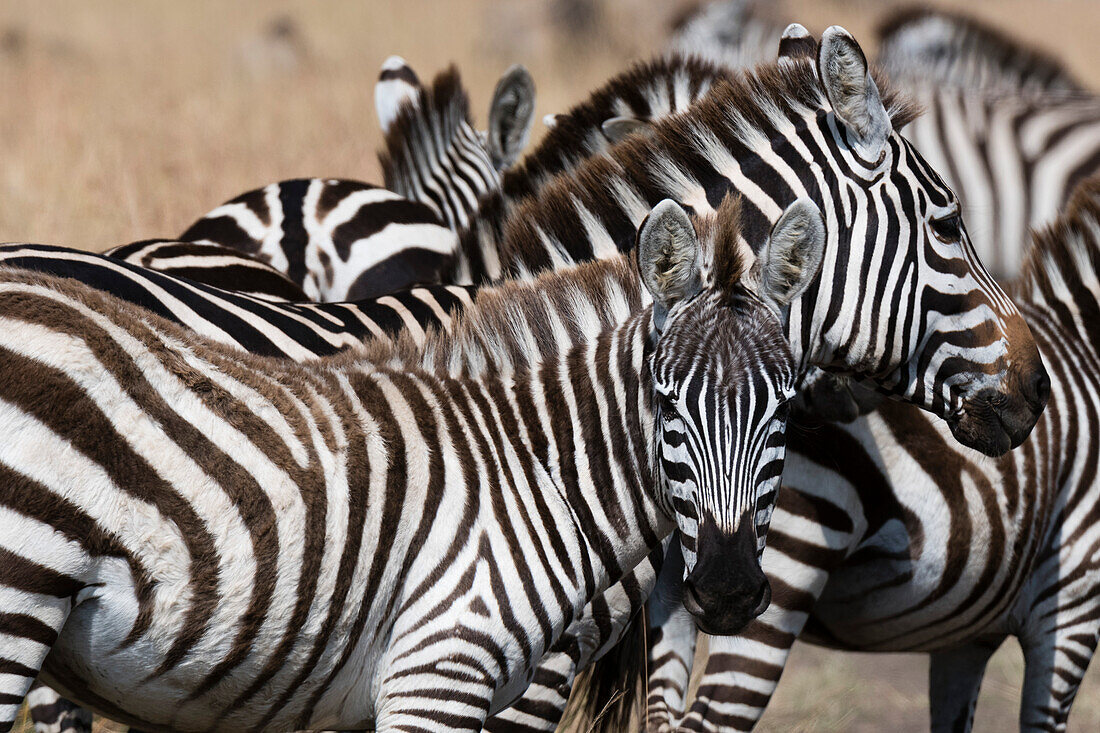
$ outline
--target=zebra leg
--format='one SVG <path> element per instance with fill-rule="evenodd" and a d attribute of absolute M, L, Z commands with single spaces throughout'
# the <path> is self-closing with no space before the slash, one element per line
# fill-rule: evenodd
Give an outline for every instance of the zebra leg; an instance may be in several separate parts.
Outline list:
<path fill-rule="evenodd" d="M 931 730 L 941 732 L 966 733 L 971 730 L 977 699 L 987 662 L 1003 640 L 1003 636 L 988 640 L 981 640 L 951 649 L 932 653 L 929 674 L 929 687 Z"/>
<path fill-rule="evenodd" d="M 435 664 L 420 670 L 412 670 L 408 674 L 394 673 L 384 684 L 374 728 L 375 733 L 477 733 L 482 732 L 492 701 L 496 686 L 478 680 L 471 675 L 459 680 L 452 668 L 443 673 L 435 672 Z M 464 658 L 455 662 L 456 666 L 464 666 L 469 660 Z"/>
<path fill-rule="evenodd" d="M 678 541 L 672 541 L 669 546 L 655 589 L 647 604 L 649 628 L 647 643 L 649 673 L 647 684 L 646 729 L 658 733 L 665 733 L 674 729 L 684 712 L 685 699 L 693 662 L 698 631 L 694 619 L 682 604 L 683 561 Z"/>
<path fill-rule="evenodd" d="M 1069 714 L 1075 697 L 1097 645 L 1097 629 L 1094 621 L 1088 621 L 1086 615 L 1086 622 L 1058 628 L 1037 641 L 1025 637 L 1021 639 L 1025 661 L 1025 674 L 1020 716 L 1020 731 L 1065 732 Z"/>
<path fill-rule="evenodd" d="M 27 696 L 26 701 L 36 733 L 91 733 L 93 717 L 91 712 L 63 698 L 56 691 L 37 681 L 32 686 Z"/>
<path fill-rule="evenodd" d="M 6 573 L 0 574 L 0 733 L 5 733 L 12 729 L 23 701 L 39 672 L 69 613 L 71 603 L 67 593 L 62 598 L 52 595 L 63 591 L 51 589 L 54 571 L 19 558 Z"/>
<path fill-rule="evenodd" d="M 575 639 L 569 638 L 566 644 L 572 648 L 571 653 L 560 652 L 548 654 L 538 666 L 530 687 L 514 705 L 496 714 L 486 722 L 484 730 L 490 733 L 523 733 L 550 732 L 556 730 L 568 702 L 577 667 Z"/>

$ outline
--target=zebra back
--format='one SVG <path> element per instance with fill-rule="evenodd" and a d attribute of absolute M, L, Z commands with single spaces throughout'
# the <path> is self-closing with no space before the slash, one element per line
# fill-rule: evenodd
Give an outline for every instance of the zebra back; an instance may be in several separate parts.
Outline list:
<path fill-rule="evenodd" d="M 183 326 L 208 339 L 259 355 L 286 357 L 298 361 L 329 355 L 375 338 L 385 340 L 405 331 L 412 340 L 423 340 L 426 331 L 433 326 L 449 328 L 453 312 L 473 303 L 478 294 L 472 287 L 438 286 L 415 288 L 379 298 L 345 303 L 283 303 L 210 286 L 100 255 L 71 249 L 31 244 L 0 245 L 0 264 L 78 281 Z"/>
<path fill-rule="evenodd" d="M 731 69 L 745 68 L 774 59 L 778 40 L 786 24 L 778 20 L 770 7 L 759 0 L 720 0 L 689 9 L 673 23 L 672 33 L 667 45 L 669 51 L 689 55 L 695 55 Z"/>
<path fill-rule="evenodd" d="M 287 302 L 302 302 L 310 300 L 303 290 L 278 270 L 235 249 L 213 244 L 160 239 L 138 241 L 106 250 L 103 255 L 143 267 L 227 290 L 233 290 L 249 295 L 269 300 Z"/>
<path fill-rule="evenodd" d="M 313 300 L 334 301 L 374 297 L 393 290 L 440 282 L 441 273 L 451 269 L 458 236 L 441 222 L 432 208 L 373 185 L 352 180 L 311 178 L 282 181 L 239 195 L 206 214 L 181 234 L 180 240 L 219 245 L 244 252 L 283 273 Z"/>

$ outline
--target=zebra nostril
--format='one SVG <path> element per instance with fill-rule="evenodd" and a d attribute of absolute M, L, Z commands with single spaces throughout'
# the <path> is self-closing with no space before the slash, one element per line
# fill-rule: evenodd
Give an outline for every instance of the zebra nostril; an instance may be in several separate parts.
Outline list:
<path fill-rule="evenodd" d="M 1048 375 L 1044 369 L 1032 376 L 1030 394 L 1032 398 L 1031 401 L 1034 406 L 1038 408 L 1042 408 L 1048 400 L 1051 392 L 1051 383 Z"/>

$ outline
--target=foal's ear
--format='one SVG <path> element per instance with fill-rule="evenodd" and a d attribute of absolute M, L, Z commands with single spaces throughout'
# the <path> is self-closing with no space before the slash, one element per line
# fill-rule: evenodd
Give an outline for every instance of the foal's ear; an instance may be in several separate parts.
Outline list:
<path fill-rule="evenodd" d="M 637 254 L 641 278 L 654 300 L 654 327 L 659 332 L 663 330 L 668 313 L 675 304 L 699 292 L 703 286 L 701 245 L 688 215 L 677 202 L 666 198 L 654 208 L 642 223 L 638 233 Z"/>
<path fill-rule="evenodd" d="M 630 134 L 647 130 L 650 126 L 650 121 L 636 117 L 624 116 L 617 116 L 605 120 L 601 125 L 601 130 L 605 137 L 612 143 L 618 143 Z"/>
<path fill-rule="evenodd" d="M 375 88 L 375 108 L 383 133 L 388 132 L 403 104 L 416 105 L 418 93 L 421 89 L 420 81 L 415 73 L 403 58 L 395 55 L 386 59 L 382 66 Z"/>
<path fill-rule="evenodd" d="M 781 310 L 797 297 L 803 293 L 819 272 L 825 245 L 825 226 L 818 206 L 810 198 L 800 198 L 788 207 L 775 225 L 767 242 L 759 255 L 756 265 L 758 269 L 759 295 L 777 310 Z"/>
<path fill-rule="evenodd" d="M 488 148 L 494 166 L 498 171 L 510 167 L 519 157 L 527 143 L 534 120 L 535 102 L 535 88 L 533 80 L 528 71 L 521 65 L 513 65 L 496 84 L 490 107 L 488 131 Z"/>
<path fill-rule="evenodd" d="M 877 160 L 885 148 L 892 126 L 889 116 L 881 100 L 878 89 L 868 70 L 868 62 L 862 49 L 849 32 L 838 26 L 831 26 L 823 34 L 818 57 L 819 74 L 834 113 L 854 135 L 860 147 L 862 156 L 872 161 Z"/>

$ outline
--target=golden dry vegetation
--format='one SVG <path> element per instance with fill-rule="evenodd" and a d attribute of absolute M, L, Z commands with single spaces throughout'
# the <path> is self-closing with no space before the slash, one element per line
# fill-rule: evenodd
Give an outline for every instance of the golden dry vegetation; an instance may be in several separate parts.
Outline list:
<path fill-rule="evenodd" d="M 513 62 L 525 63 L 538 83 L 538 115 L 562 110 L 611 74 L 660 47 L 678 3 L 659 0 L 606 0 L 600 20 L 587 32 L 573 32 L 542 3 L 508 0 L 408 0 L 359 2 L 268 0 L 157 2 L 152 0 L 3 0 L 0 13 L 0 241 L 36 241 L 97 250 L 135 239 L 178 234 L 195 218 L 235 194 L 283 178 L 318 175 L 379 181 L 375 151 L 380 141 L 372 98 L 377 69 L 388 54 L 401 53 L 424 78 L 454 61 L 470 87 L 475 115 L 482 122 L 495 79 Z M 761 729 L 769 731 L 915 731 L 927 729 L 926 658 L 919 656 L 852 655 L 799 646 Z M 943 0 L 935 4 L 967 10 L 1047 50 L 1057 52 L 1083 81 L 1100 89 L 1100 5 L 1091 0 Z M 897 3 L 848 0 L 791 0 L 776 11 L 784 19 L 798 19 L 817 33 L 833 22 L 847 26 L 871 51 L 873 27 Z M 1014 727 L 1023 664 L 1017 647 L 1010 643 L 992 661 L 980 701 L 977 730 L 993 732 Z M 1100 684 L 1093 673 L 1078 697 L 1071 732 L 1100 728 Z M 289 42 L 272 42 L 271 25 L 283 19 L 290 29 Z"/>

